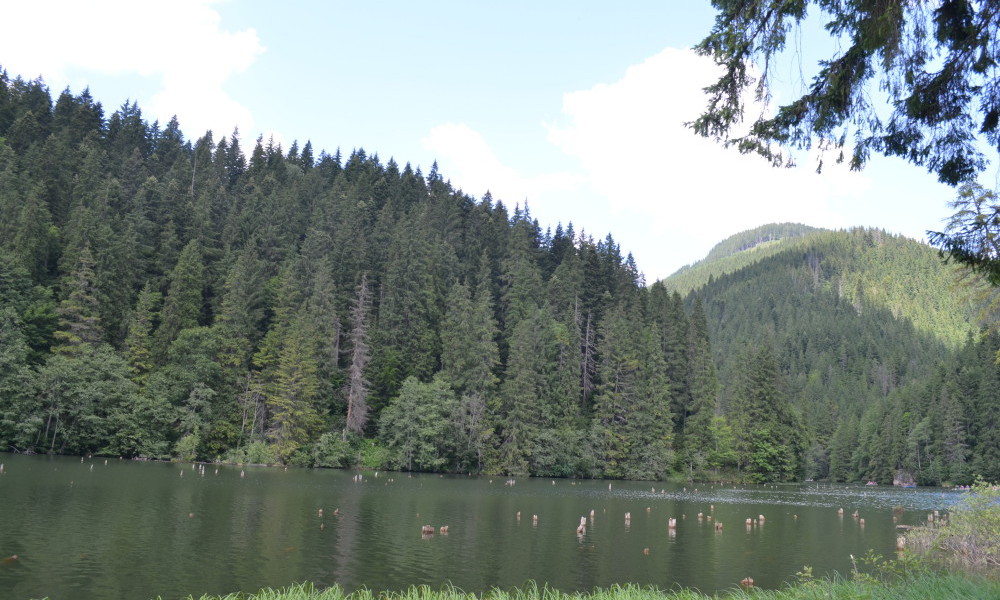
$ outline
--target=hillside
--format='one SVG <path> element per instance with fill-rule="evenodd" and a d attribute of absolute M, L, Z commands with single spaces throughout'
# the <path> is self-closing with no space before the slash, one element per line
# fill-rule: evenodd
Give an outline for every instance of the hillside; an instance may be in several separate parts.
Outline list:
<path fill-rule="evenodd" d="M 278 463 L 334 467 L 363 465 L 386 469 L 655 479 L 670 476 L 674 463 L 675 406 L 684 407 L 692 395 L 676 372 L 712 360 L 704 328 L 689 333 L 682 301 L 645 289 L 632 256 L 623 256 L 612 235 L 598 240 L 575 232 L 572 224 L 543 229 L 527 210 L 490 197 L 474 198 L 455 189 L 433 164 L 428 172 L 358 149 L 345 156 L 294 142 L 287 149 L 261 138 L 245 147 L 237 134 L 186 139 L 177 122 L 148 123 L 134 102 L 107 115 L 88 93 L 51 95 L 42 81 L 11 80 L 0 71 L 0 447 L 17 451 Z M 681 360 L 689 344 L 698 350 L 694 361 Z M 685 333 L 665 342 L 664 331 Z"/>
<path fill-rule="evenodd" d="M 885 480 L 902 467 L 924 482 L 968 482 L 977 474 L 1000 474 L 1000 387 L 992 357 L 999 345 L 993 336 L 972 337 L 971 308 L 952 282 L 955 272 L 925 246 L 875 230 L 825 232 L 786 223 L 733 236 L 689 272 L 698 292 L 682 296 L 672 282 L 648 285 L 610 234 L 600 241 L 575 232 L 570 214 L 565 227 L 543 228 L 526 209 L 455 190 L 434 164 L 428 172 L 356 148 L 346 156 L 293 142 L 288 149 L 262 139 L 245 146 L 237 134 L 186 139 L 177 122 L 148 123 L 134 102 L 109 114 L 88 93 L 51 95 L 42 81 L 12 80 L 0 74 L 0 447 L 14 451 L 488 474 L 655 479 L 678 477 L 778 482 L 814 477 Z"/>
<path fill-rule="evenodd" d="M 866 308 L 887 310 L 894 317 L 908 320 L 916 330 L 933 335 L 953 348 L 958 347 L 976 327 L 974 322 L 977 311 L 973 292 L 959 284 L 961 269 L 943 264 L 937 250 L 916 241 L 879 230 L 856 229 L 837 232 L 801 226 L 784 237 L 767 237 L 771 231 L 788 231 L 788 224 L 763 226 L 731 237 L 719 243 L 705 259 L 662 280 L 668 288 L 686 294 L 746 269 L 756 275 L 770 274 L 776 268 L 786 271 L 787 285 L 790 290 L 826 291 L 853 305 L 859 313 Z M 750 245 L 746 240 L 758 240 Z"/>
<path fill-rule="evenodd" d="M 671 290 L 675 290 L 683 295 L 708 282 L 710 278 L 717 278 L 724 274 L 733 272 L 780 251 L 787 244 L 801 237 L 820 232 L 824 230 L 796 223 L 782 223 L 778 224 L 768 224 L 736 234 L 716 244 L 704 259 L 683 267 L 663 280 Z"/>
<path fill-rule="evenodd" d="M 784 376 L 784 390 L 815 433 L 816 457 L 821 464 L 838 425 L 862 418 L 869 411 L 912 388 L 930 386 L 943 364 L 968 342 L 976 329 L 970 289 L 956 284 L 958 268 L 943 264 L 936 251 L 915 241 L 876 230 L 856 229 L 849 231 L 815 231 L 768 247 L 768 254 L 707 282 L 688 298 L 688 304 L 699 301 L 704 305 L 722 390 L 719 404 L 728 409 L 738 393 L 740 361 L 747 348 L 763 344 L 773 347 Z M 733 254 L 715 260 L 714 265 L 723 265 Z M 825 477 L 822 464 L 811 474 Z"/>

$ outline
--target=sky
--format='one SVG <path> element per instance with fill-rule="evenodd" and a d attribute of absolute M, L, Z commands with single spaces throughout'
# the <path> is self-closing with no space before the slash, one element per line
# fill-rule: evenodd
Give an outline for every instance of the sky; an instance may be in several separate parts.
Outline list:
<path fill-rule="evenodd" d="M 12 77 L 43 78 L 54 96 L 67 87 L 76 95 L 87 87 L 109 116 L 127 101 L 136 101 L 146 120 L 165 123 L 176 114 L 187 139 L 197 139 L 210 129 L 217 140 L 236 129 L 246 150 L 259 135 L 283 145 L 310 140 L 316 153 L 359 149 L 427 172 L 436 160 L 442 177 L 478 201 L 487 191 L 510 209 L 527 204 L 544 229 L 561 223 L 600 240 L 610 233 L 651 282 L 703 258 L 716 243 L 733 234 L 768 223 L 792 221 L 825 228 L 874 227 L 922 240 L 927 230 L 942 230 L 955 192 L 921 169 L 897 159 L 874 157 L 862 173 L 829 164 L 817 175 L 806 155 L 797 169 L 780 169 L 697 136 L 684 126 L 706 106 L 702 89 L 717 77 L 716 66 L 690 49 L 710 31 L 715 13 L 707 0 L 592 1 L 586 0 L 471 2 L 466 0 L 351 2 L 336 0 L 55 0 L 31 2 L 0 0 L 6 22 L 0 41 L 0 66 Z M 826 51 L 813 34 L 796 38 L 797 58 L 778 73 L 775 102 L 803 88 L 803 73 Z"/>

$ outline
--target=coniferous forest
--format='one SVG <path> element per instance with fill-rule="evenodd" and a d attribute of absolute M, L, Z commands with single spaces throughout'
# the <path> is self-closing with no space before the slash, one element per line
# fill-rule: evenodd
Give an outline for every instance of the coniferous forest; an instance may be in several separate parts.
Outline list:
<path fill-rule="evenodd" d="M 776 481 L 808 478 L 889 483 L 903 473 L 922 484 L 969 483 L 977 476 L 1000 480 L 1000 337 L 977 326 L 977 288 L 924 244 L 875 230 L 826 231 L 785 224 L 730 238 L 706 260 L 665 281 L 649 284 L 611 235 L 596 240 L 570 223 L 542 227 L 525 206 L 508 207 L 488 194 L 477 199 L 455 189 L 434 164 L 428 172 L 357 149 L 345 156 L 294 143 L 287 149 L 263 139 L 248 144 L 237 133 L 186 139 L 178 122 L 148 123 L 134 102 L 109 113 L 86 92 L 52 95 L 44 83 L 0 76 L 0 447 L 7 451 L 408 470 L 633 479 L 695 478 Z"/>

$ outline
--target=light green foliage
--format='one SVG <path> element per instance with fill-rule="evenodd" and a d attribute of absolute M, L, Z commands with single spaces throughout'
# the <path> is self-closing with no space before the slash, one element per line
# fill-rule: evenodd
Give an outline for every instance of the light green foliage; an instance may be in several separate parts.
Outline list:
<path fill-rule="evenodd" d="M 197 452 L 200 441 L 197 431 L 185 435 L 176 442 L 174 449 L 174 454 L 180 461 L 194 461 L 197 456 Z"/>
<path fill-rule="evenodd" d="M 355 459 L 355 464 L 361 467 L 371 469 L 379 469 L 390 463 L 392 459 L 392 452 L 387 448 L 379 444 L 377 440 L 373 439 L 362 439 L 359 444 L 358 455 Z M 351 440 L 350 435 L 347 440 Z"/>
<path fill-rule="evenodd" d="M 698 293 L 703 302 L 719 380 L 721 412 L 732 418 L 741 347 L 769 339 L 782 370 L 785 396 L 802 417 L 808 439 L 802 440 L 809 452 L 810 477 L 889 482 L 899 468 L 918 474 L 919 483 L 940 483 L 948 477 L 966 484 L 974 471 L 945 456 L 941 388 L 946 379 L 957 378 L 958 389 L 976 391 L 947 395 L 952 422 L 981 431 L 981 435 L 964 437 L 968 452 L 964 462 L 979 465 L 979 472 L 992 472 L 981 456 L 994 454 L 989 424 L 996 422 L 997 395 L 991 391 L 985 346 L 967 346 L 975 312 L 964 289 L 954 286 L 954 267 L 942 266 L 934 251 L 915 242 L 873 230 L 858 229 L 847 232 L 817 232 L 785 242 L 785 249 L 756 263 L 707 283 Z M 919 423 L 929 416 L 928 427 L 911 437 Z M 958 361 L 944 368 L 942 360 L 950 355 Z M 694 296 L 688 301 L 694 311 Z"/>
<path fill-rule="evenodd" d="M 785 250 L 798 239 L 824 230 L 795 223 L 784 223 L 780 224 L 770 224 L 736 234 L 717 243 L 704 259 L 683 267 L 663 280 L 671 290 L 686 295 L 700 288 L 709 281 L 739 270 Z"/>
<path fill-rule="evenodd" d="M 962 500 L 952 510 L 946 522 L 936 521 L 935 526 L 913 530 L 908 535 L 908 547 L 942 558 L 950 565 L 973 570 L 994 569 L 1000 567 L 1000 485 L 978 479 L 967 492 L 963 493 Z"/>
<path fill-rule="evenodd" d="M 719 469 L 736 465 L 738 460 L 736 449 L 736 437 L 731 427 L 723 416 L 716 415 L 712 417 L 708 437 L 708 442 L 705 459 L 707 467 L 718 473 Z"/>
<path fill-rule="evenodd" d="M 230 450 L 226 457 L 226 461 L 231 463 L 240 464 L 269 465 L 277 462 L 273 447 L 261 440 L 257 440 L 237 449 Z"/>
<path fill-rule="evenodd" d="M 309 582 L 281 589 L 266 588 L 252 593 L 239 593 L 222 596 L 189 596 L 187 600 L 484 600 L 711 600 L 723 597 L 735 600 L 749 599 L 764 600 L 826 600 L 831 599 L 897 600 L 904 597 L 910 600 L 950 600 L 956 598 L 971 600 L 993 600 L 1000 592 L 1000 583 L 994 580 L 984 580 L 949 574 L 916 574 L 902 580 L 891 582 L 848 580 L 839 578 L 820 580 L 809 578 L 780 590 L 742 589 L 734 581 L 733 588 L 722 596 L 717 595 L 709 596 L 690 589 L 664 591 L 654 588 L 628 584 L 584 592 L 565 592 L 529 581 L 522 587 L 508 590 L 494 589 L 481 594 L 469 593 L 448 585 L 436 590 L 428 586 L 413 586 L 401 591 L 375 591 L 365 588 L 348 593 L 338 586 L 319 589 Z"/>
<path fill-rule="evenodd" d="M 268 438 L 273 442 L 278 459 L 284 461 L 310 439 L 311 430 L 319 427 L 318 418 L 314 406 L 319 387 L 316 340 L 311 336 L 305 315 L 298 315 L 289 329 L 281 348 L 267 401 L 270 415 Z"/>
<path fill-rule="evenodd" d="M 343 437 L 340 433 L 332 432 L 328 432 L 323 434 L 313 448 L 313 464 L 318 467 L 339 468 L 344 468 L 349 467 L 353 458 L 353 453 L 351 445 Z"/>
<path fill-rule="evenodd" d="M 23 415 L 37 427 L 31 444 L 38 449 L 63 453 L 84 453 L 100 451 L 115 432 L 112 426 L 116 422 L 115 415 L 129 411 L 133 405 L 137 389 L 129 378 L 128 368 L 124 360 L 109 347 L 100 346 L 91 351 L 74 354 L 54 354 L 39 371 L 34 392 L 40 400 L 39 413 Z"/>
<path fill-rule="evenodd" d="M 455 449 L 453 445 L 454 436 L 453 415 L 457 408 L 457 399 L 447 380 L 438 376 L 430 384 L 424 384 L 411 376 L 404 381 L 399 394 L 382 412 L 379 424 L 380 440 L 393 458 L 386 466 L 402 470 L 439 471 L 449 465 Z"/>

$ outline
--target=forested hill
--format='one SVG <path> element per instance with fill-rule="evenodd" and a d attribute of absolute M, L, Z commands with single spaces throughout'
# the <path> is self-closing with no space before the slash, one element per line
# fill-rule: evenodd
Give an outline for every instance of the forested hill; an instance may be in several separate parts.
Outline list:
<path fill-rule="evenodd" d="M 87 92 L 51 95 L 44 83 L 0 76 L 0 448 L 7 450 L 343 467 L 646 479 L 685 476 L 787 481 L 808 476 L 882 479 L 899 466 L 927 481 L 967 481 L 998 453 L 986 426 L 997 405 L 992 339 L 955 348 L 958 325 L 938 317 L 953 300 L 933 277 L 907 282 L 941 291 L 942 310 L 887 302 L 896 270 L 875 281 L 854 261 L 887 259 L 871 252 L 840 252 L 838 243 L 771 257 L 789 266 L 758 273 L 763 261 L 718 278 L 687 299 L 660 282 L 649 286 L 610 234 L 600 241 L 577 233 L 570 223 L 544 230 L 526 210 L 458 192 L 433 165 L 428 173 L 357 149 L 345 156 L 294 143 L 286 149 L 262 139 L 246 145 L 237 134 L 186 139 L 177 122 L 148 123 L 134 102 L 107 113 Z M 873 248 L 894 247 L 898 240 L 877 232 L 851 232 Z M 911 272 L 930 268 L 922 254 Z"/>
<path fill-rule="evenodd" d="M 711 278 L 716 278 L 726 273 L 730 273 L 780 251 L 783 245 L 802 237 L 825 230 L 796 223 L 782 223 L 778 224 L 768 224 L 736 234 L 716 244 L 705 258 L 695 263 L 681 268 L 665 280 L 670 288 L 684 294 L 704 284 Z"/>
<path fill-rule="evenodd" d="M 814 433 L 807 469 L 816 478 L 891 480 L 897 466 L 916 473 L 923 483 L 966 477 L 974 471 L 1000 473 L 981 459 L 974 468 L 968 464 L 972 439 L 992 439 L 1000 396 L 990 390 L 998 370 L 992 365 L 954 357 L 976 351 L 990 353 L 974 342 L 976 308 L 972 301 L 978 284 L 961 280 L 958 267 L 943 264 L 936 250 L 908 238 L 888 234 L 878 229 L 856 229 L 845 231 L 816 230 L 774 246 L 769 255 L 755 259 L 745 266 L 712 278 L 687 299 L 689 303 L 703 303 L 722 389 L 719 403 L 728 414 L 740 403 L 741 371 L 745 371 L 746 350 L 764 345 L 772 350 L 783 377 L 784 392 Z M 950 440 L 954 464 L 937 463 L 928 471 L 934 452 L 921 448 L 915 436 L 929 436 L 924 441 L 930 449 L 930 431 L 942 427 L 941 410 L 954 410 L 961 415 L 961 435 Z M 958 382 L 951 377 L 962 370 L 966 376 L 979 367 L 985 380 Z M 981 387 L 978 400 L 957 392 Z M 921 407 L 899 404 L 916 396 Z M 889 461 L 881 454 L 894 445 Z M 986 410 L 979 424 L 975 410 Z M 989 338 L 983 343 L 993 348 L 997 342 Z M 895 406 L 897 416 L 885 416 Z M 980 449 L 994 448 L 995 440 Z"/>
<path fill-rule="evenodd" d="M 358 150 L 344 156 L 293 143 L 287 150 L 260 139 L 246 148 L 237 135 L 186 140 L 177 122 L 148 123 L 133 102 L 109 114 L 87 92 L 51 97 L 43 82 L 0 77 L 0 444 L 1 448 L 22 451 L 350 466 L 359 458 L 368 466 L 419 470 L 647 478 L 666 477 L 674 466 L 676 407 L 700 398 L 683 383 L 688 368 L 710 371 L 711 357 L 703 319 L 689 320 L 679 296 L 645 288 L 631 256 L 623 256 L 611 234 L 599 241 L 575 232 L 571 224 L 543 231 L 527 211 L 456 191 L 434 165 L 428 173 Z"/>
<path fill-rule="evenodd" d="M 976 285 L 962 281 L 962 269 L 944 264 L 936 250 L 917 241 L 880 230 L 858 228 L 847 231 L 831 231 L 793 224 L 771 224 L 737 234 L 719 243 L 705 259 L 678 272 L 663 281 L 667 288 L 685 294 L 707 285 L 712 290 L 740 286 L 739 293 L 747 293 L 745 286 L 752 285 L 755 289 L 773 287 L 790 294 L 828 292 L 853 305 L 859 315 L 866 309 L 886 310 L 895 317 L 907 320 L 919 331 L 931 334 L 953 347 L 959 346 L 975 328 L 979 308 L 975 305 Z M 751 298 L 758 297 L 758 292 L 752 292 Z M 734 276 L 718 285 L 728 275 Z"/>

